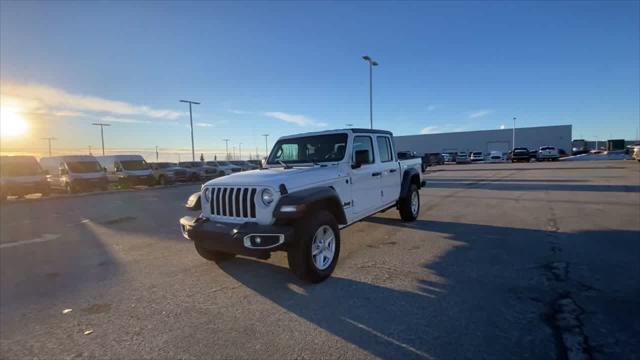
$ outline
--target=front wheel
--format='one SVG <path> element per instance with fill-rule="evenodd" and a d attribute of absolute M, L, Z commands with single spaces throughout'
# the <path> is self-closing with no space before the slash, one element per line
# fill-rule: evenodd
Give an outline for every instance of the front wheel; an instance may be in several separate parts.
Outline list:
<path fill-rule="evenodd" d="M 208 249 L 204 248 L 194 241 L 195 247 L 198 254 L 205 259 L 211 261 L 218 263 L 229 260 L 233 259 L 235 256 L 235 254 L 227 253 Z"/>
<path fill-rule="evenodd" d="M 288 251 L 288 261 L 291 271 L 302 280 L 314 283 L 321 282 L 330 276 L 334 270 L 338 261 L 340 250 L 340 235 L 337 223 L 333 215 L 323 210 L 305 219 L 296 229 L 296 242 Z"/>
<path fill-rule="evenodd" d="M 403 221 L 411 222 L 416 220 L 419 215 L 420 207 L 420 198 L 418 189 L 416 185 L 412 184 L 410 188 L 408 196 L 404 198 L 399 200 L 399 209 L 401 217 Z"/>

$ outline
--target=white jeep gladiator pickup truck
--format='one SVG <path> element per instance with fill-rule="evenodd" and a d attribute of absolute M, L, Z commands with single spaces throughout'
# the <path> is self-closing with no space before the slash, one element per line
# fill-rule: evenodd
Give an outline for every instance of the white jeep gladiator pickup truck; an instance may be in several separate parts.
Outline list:
<path fill-rule="evenodd" d="M 204 184 L 200 192 L 191 195 L 186 206 L 202 213 L 197 217 L 184 217 L 180 219 L 180 227 L 184 237 L 193 240 L 197 252 L 205 259 L 218 262 L 240 255 L 268 259 L 272 251 L 287 251 L 289 268 L 301 279 L 312 282 L 319 282 L 330 276 L 336 265 L 340 251 L 340 229 L 374 214 L 395 207 L 404 221 L 413 221 L 418 217 L 420 209 L 419 190 L 424 184 L 421 178 L 421 162 L 420 158 L 397 161 L 392 133 L 388 131 L 352 128 L 285 136 L 276 142 L 266 162 L 266 168 L 238 173 L 212 180 Z"/>

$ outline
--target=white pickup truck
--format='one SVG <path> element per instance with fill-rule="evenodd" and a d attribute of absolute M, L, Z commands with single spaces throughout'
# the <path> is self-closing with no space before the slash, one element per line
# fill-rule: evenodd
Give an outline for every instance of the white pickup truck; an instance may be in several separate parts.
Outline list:
<path fill-rule="evenodd" d="M 402 221 L 415 221 L 421 208 L 419 190 L 424 184 L 421 177 L 421 162 L 420 158 L 397 161 L 392 133 L 388 131 L 352 128 L 286 136 L 276 142 L 266 162 L 266 168 L 238 173 L 212 180 L 203 185 L 201 191 L 190 196 L 186 206 L 202 213 L 197 217 L 184 217 L 180 219 L 180 227 L 184 237 L 193 240 L 197 252 L 205 259 L 218 262 L 231 258 L 237 254 L 265 259 L 274 251 L 287 251 L 289 268 L 301 279 L 312 282 L 319 282 L 330 276 L 336 265 L 340 251 L 340 229 L 374 214 L 392 208 L 398 208 Z"/>

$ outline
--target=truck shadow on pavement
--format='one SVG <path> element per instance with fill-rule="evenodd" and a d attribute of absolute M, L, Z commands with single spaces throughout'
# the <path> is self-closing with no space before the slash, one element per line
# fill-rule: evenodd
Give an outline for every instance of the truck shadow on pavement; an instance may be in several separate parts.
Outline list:
<path fill-rule="evenodd" d="M 459 189 L 457 188 L 492 190 L 497 191 L 557 191 L 600 192 L 640 192 L 640 185 L 627 185 L 613 184 L 609 185 L 601 184 L 589 184 L 547 183 L 526 183 L 508 182 L 508 180 L 498 181 L 490 180 L 473 182 L 473 180 L 458 179 L 456 180 L 448 179 L 442 181 L 438 179 L 429 179 L 426 188 L 430 188 Z"/>
<path fill-rule="evenodd" d="M 242 258 L 220 264 L 223 271 L 247 287 L 284 309 L 376 357 L 401 359 L 412 358 L 546 358 L 561 357 L 553 332 L 544 319 L 550 302 L 557 295 L 547 285 L 549 275 L 545 271 L 552 249 L 546 240 L 558 240 L 565 246 L 579 249 L 576 254 L 566 256 L 580 262 L 582 252 L 602 253 L 606 248 L 610 256 L 617 259 L 617 267 L 610 268 L 610 263 L 590 264 L 586 274 L 599 274 L 602 283 L 587 285 L 578 288 L 598 296 L 598 286 L 624 289 L 613 310 L 597 309 L 606 320 L 598 325 L 615 336 L 622 333 L 619 338 L 633 339 L 631 332 L 639 321 L 631 315 L 637 302 L 632 295 L 639 293 L 638 284 L 637 267 L 634 254 L 640 253 L 639 232 L 614 230 L 571 233 L 450 222 L 418 220 L 412 223 L 402 223 L 394 219 L 371 217 L 368 222 L 424 231 L 424 243 L 439 233 L 456 245 L 435 261 L 419 264 L 417 269 L 407 269 L 389 276 L 379 284 L 334 276 L 320 284 L 312 285 L 300 282 L 285 268 L 265 262 Z M 397 281 L 402 284 L 408 276 L 416 280 L 415 288 L 410 290 L 396 289 L 385 285 Z M 633 344 L 620 342 L 618 355 L 629 354 Z M 357 271 L 360 277 L 369 278 L 365 267 Z M 426 246 L 411 251 L 428 251 Z M 433 281 L 434 274 L 443 281 Z"/>

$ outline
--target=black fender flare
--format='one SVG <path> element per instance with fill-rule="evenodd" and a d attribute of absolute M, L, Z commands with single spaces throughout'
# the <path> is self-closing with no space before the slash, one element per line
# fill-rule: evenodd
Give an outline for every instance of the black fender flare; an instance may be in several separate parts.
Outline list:
<path fill-rule="evenodd" d="M 338 224 L 343 225 L 347 224 L 346 216 L 339 196 L 334 188 L 326 186 L 315 187 L 289 193 L 281 197 L 276 205 L 274 213 L 274 217 L 279 224 L 288 223 L 305 216 L 319 209 L 324 209 L 329 211 L 335 218 Z M 281 211 L 283 206 L 287 206 L 290 211 Z"/>
<path fill-rule="evenodd" d="M 410 186 L 414 183 L 419 190 L 422 186 L 420 179 L 420 175 L 418 171 L 414 168 L 409 168 L 404 171 L 401 184 L 400 199 L 403 199 L 409 196 Z"/>

